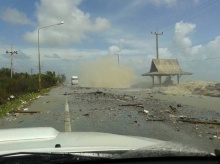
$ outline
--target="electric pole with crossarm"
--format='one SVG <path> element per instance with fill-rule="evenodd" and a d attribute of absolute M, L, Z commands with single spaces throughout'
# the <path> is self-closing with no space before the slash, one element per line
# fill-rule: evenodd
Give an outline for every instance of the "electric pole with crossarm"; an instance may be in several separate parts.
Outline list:
<path fill-rule="evenodd" d="M 11 58 L 11 69 L 10 67 L 11 71 L 11 79 L 13 75 L 13 55 L 14 53 L 17 54 L 17 51 L 13 51 L 12 48 L 12 44 L 11 47 L 11 51 L 6 51 L 7 54 L 10 54 Z"/>
<path fill-rule="evenodd" d="M 152 32 L 150 33 L 156 35 L 156 49 L 157 59 L 159 59 L 158 46 L 158 35 L 163 35 L 163 31 L 162 33 L 158 33 L 158 31 L 154 32 Z"/>

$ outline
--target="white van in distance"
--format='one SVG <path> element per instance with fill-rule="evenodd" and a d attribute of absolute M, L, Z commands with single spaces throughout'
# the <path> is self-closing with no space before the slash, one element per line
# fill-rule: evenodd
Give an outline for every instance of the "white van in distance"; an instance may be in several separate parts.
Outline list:
<path fill-rule="evenodd" d="M 71 79 L 71 84 L 74 85 L 78 85 L 78 76 L 72 76 Z"/>

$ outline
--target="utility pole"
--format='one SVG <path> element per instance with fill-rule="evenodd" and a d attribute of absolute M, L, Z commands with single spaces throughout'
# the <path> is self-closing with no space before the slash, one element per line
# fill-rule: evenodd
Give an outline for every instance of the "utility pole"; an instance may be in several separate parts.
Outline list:
<path fill-rule="evenodd" d="M 120 61 L 120 57 L 118 57 L 122 54 L 119 52 L 114 54 L 118 56 L 117 57 L 118 66 L 119 68 L 120 63 L 119 59 Z"/>
<path fill-rule="evenodd" d="M 39 92 L 41 92 L 41 87 L 42 89 L 41 82 L 41 72 L 40 57 L 40 44 L 39 35 L 40 29 L 43 29 L 58 25 L 60 25 L 64 24 L 63 20 L 62 22 L 55 24 L 47 26 L 41 27 L 38 28 L 38 60 L 39 74 L 39 80 L 38 78 L 39 82 L 38 87 Z"/>
<path fill-rule="evenodd" d="M 33 68 L 31 68 L 31 76 L 33 73 Z"/>
<path fill-rule="evenodd" d="M 158 35 L 163 35 L 163 31 L 162 33 L 158 33 L 158 31 L 154 32 L 152 32 L 150 33 L 156 35 L 156 49 L 157 59 L 159 59 L 158 46 Z"/>
<path fill-rule="evenodd" d="M 12 44 L 11 46 L 11 51 L 9 52 L 10 51 L 6 51 L 7 54 L 10 53 L 11 59 L 11 69 L 10 67 L 11 71 L 11 79 L 13 75 L 13 56 L 12 56 L 14 53 L 17 54 L 17 51 L 13 51 L 12 48 Z"/>

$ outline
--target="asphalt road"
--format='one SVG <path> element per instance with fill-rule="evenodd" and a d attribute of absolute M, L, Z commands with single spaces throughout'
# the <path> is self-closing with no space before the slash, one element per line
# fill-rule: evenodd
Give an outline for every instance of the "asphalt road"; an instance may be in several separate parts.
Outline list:
<path fill-rule="evenodd" d="M 28 107 L 28 111 L 37 111 L 40 113 L 32 114 L 18 114 L 17 116 L 11 115 L 0 120 L 0 125 L 1 129 L 27 127 L 53 127 L 59 131 L 87 131 L 104 132 L 125 135 L 140 136 L 169 141 L 177 142 L 211 152 L 216 148 L 220 149 L 220 129 L 219 125 L 205 124 L 194 124 L 178 121 L 179 116 L 185 116 L 205 120 L 215 120 L 220 121 L 220 117 L 219 113 L 216 109 L 208 108 L 210 109 L 200 107 L 191 103 L 184 102 L 178 101 L 177 95 L 173 99 L 168 95 L 160 95 L 148 92 L 142 89 L 116 89 L 94 88 L 85 88 L 73 86 L 67 84 L 57 88 L 55 88 L 47 95 L 41 97 L 36 100 Z M 200 97 L 194 97 L 194 101 L 201 101 Z M 219 103 L 218 99 L 211 99 L 217 103 Z"/>

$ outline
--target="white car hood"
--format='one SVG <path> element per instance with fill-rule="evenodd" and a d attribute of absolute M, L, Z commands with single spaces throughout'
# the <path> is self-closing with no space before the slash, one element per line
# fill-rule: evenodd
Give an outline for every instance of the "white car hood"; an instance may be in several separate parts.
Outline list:
<path fill-rule="evenodd" d="M 100 151 L 123 150 L 132 150 L 155 146 L 157 146 L 166 142 L 162 141 L 148 138 L 129 136 L 125 136 L 113 134 L 106 133 L 92 132 L 59 132 L 53 128 L 47 127 L 39 127 L 35 128 L 28 128 L 6 129 L 0 130 L 0 155 L 4 154 L 22 152 L 83 152 Z"/>

